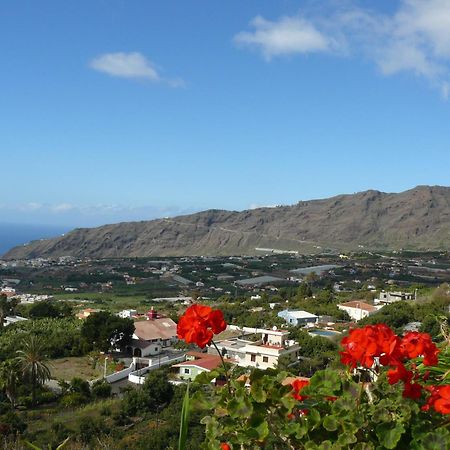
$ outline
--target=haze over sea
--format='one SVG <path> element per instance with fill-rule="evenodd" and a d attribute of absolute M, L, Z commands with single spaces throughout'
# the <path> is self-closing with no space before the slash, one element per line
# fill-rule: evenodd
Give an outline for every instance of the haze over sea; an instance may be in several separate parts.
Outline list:
<path fill-rule="evenodd" d="M 18 224 L 0 223 L 0 257 L 13 247 L 24 244 L 33 240 L 49 238 L 58 236 L 70 230 L 72 228 L 61 226 L 39 225 Z"/>

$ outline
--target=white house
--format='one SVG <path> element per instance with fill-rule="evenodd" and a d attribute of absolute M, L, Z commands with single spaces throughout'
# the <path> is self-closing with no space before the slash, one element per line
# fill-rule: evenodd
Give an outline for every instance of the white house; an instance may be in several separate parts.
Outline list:
<path fill-rule="evenodd" d="M 11 297 L 15 295 L 16 294 L 16 290 L 14 288 L 7 286 L 0 288 L 0 295 L 4 295 L 7 297 Z"/>
<path fill-rule="evenodd" d="M 300 348 L 297 342 L 288 339 L 289 331 L 258 329 L 244 327 L 241 332 L 260 334 L 262 338 L 256 341 L 247 340 L 239 338 L 230 339 L 216 342 L 217 346 L 221 352 L 223 356 L 233 361 L 238 365 L 242 367 L 255 367 L 263 370 L 271 368 L 276 368 L 281 360 L 285 362 L 290 363 L 297 361 L 300 353 Z M 213 354 L 217 351 L 213 348 L 207 350 Z"/>
<path fill-rule="evenodd" d="M 295 326 L 312 326 L 318 322 L 318 316 L 302 310 L 298 310 L 294 311 L 286 309 L 287 310 L 280 311 L 277 315 L 281 318 L 285 320 L 287 324 Z"/>
<path fill-rule="evenodd" d="M 220 356 L 206 353 L 194 352 L 188 352 L 186 355 L 186 361 L 171 366 L 178 371 L 178 377 L 185 380 L 187 379 L 194 380 L 198 374 L 205 372 L 209 372 L 219 367 L 222 363 Z"/>
<path fill-rule="evenodd" d="M 388 304 L 400 301 L 410 300 L 414 300 L 416 298 L 417 290 L 415 293 L 399 292 L 389 292 L 381 291 L 379 295 L 379 298 L 375 299 L 374 298 L 374 303 L 377 304 Z"/>
<path fill-rule="evenodd" d="M 131 318 L 137 315 L 137 310 L 133 309 L 126 309 L 118 313 L 118 316 L 122 318 Z"/>
<path fill-rule="evenodd" d="M 177 334 L 177 325 L 172 319 L 165 317 L 160 317 L 155 311 L 151 310 L 147 315 L 147 320 L 138 321 L 134 322 L 135 331 L 132 337 L 132 343 L 126 348 L 133 356 L 140 357 L 159 354 L 163 348 L 171 346 L 178 341 Z"/>
<path fill-rule="evenodd" d="M 337 305 L 338 309 L 342 310 L 347 312 L 351 319 L 358 321 L 378 311 L 382 307 L 376 307 L 365 302 L 360 300 L 354 300 L 356 301 L 351 301 Z"/>

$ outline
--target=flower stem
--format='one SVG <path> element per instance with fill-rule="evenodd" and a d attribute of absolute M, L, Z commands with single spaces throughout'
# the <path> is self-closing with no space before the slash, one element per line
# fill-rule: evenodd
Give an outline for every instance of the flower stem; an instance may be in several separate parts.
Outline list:
<path fill-rule="evenodd" d="M 219 349 L 214 341 L 212 340 L 211 342 L 215 348 L 218 354 L 221 359 L 224 370 L 226 382 L 228 389 L 228 390 L 231 395 L 231 389 L 228 376 L 227 370 L 226 368 L 224 359 Z"/>

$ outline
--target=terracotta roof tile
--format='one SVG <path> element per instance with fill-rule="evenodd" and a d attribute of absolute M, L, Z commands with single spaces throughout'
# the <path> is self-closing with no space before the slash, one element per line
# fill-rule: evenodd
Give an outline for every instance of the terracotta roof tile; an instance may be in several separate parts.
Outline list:
<path fill-rule="evenodd" d="M 169 339 L 177 336 L 177 325 L 172 319 L 168 318 L 158 318 L 153 320 L 138 321 L 134 322 L 136 336 L 142 340 L 163 339 Z"/>
<path fill-rule="evenodd" d="M 376 311 L 378 309 L 377 308 L 363 301 L 355 300 L 356 301 L 351 301 L 340 304 L 338 306 L 350 307 L 351 308 L 361 309 L 370 312 Z"/>

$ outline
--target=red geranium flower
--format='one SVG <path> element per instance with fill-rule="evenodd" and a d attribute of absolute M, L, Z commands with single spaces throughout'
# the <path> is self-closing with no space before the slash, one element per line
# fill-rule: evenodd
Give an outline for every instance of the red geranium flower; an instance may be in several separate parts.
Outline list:
<path fill-rule="evenodd" d="M 383 365 L 391 364 L 397 362 L 401 356 L 400 349 L 400 340 L 388 326 L 383 324 L 371 325 L 361 328 L 352 330 L 348 336 L 342 339 L 341 344 L 344 348 L 344 352 L 340 352 L 342 362 L 354 368 L 359 364 L 364 367 L 369 368 L 373 366 L 375 358 L 379 358 Z"/>
<path fill-rule="evenodd" d="M 231 448 L 229 444 L 225 443 L 221 443 L 220 446 L 221 450 L 231 450 Z"/>
<path fill-rule="evenodd" d="M 432 341 L 430 335 L 426 333 L 413 332 L 409 332 L 402 338 L 401 345 L 401 350 L 403 355 L 408 358 L 416 358 L 423 355 L 423 364 L 432 366 L 438 363 L 438 356 L 439 351 L 436 346 Z"/>
<path fill-rule="evenodd" d="M 408 398 L 415 399 L 415 400 L 420 398 L 421 397 L 422 387 L 420 384 L 416 383 L 405 382 L 404 386 L 403 397 Z"/>
<path fill-rule="evenodd" d="M 422 408 L 422 410 L 427 411 L 432 407 L 438 412 L 442 414 L 450 414 L 450 385 L 443 385 L 441 386 L 431 386 L 427 388 L 431 393 L 426 404 Z"/>
<path fill-rule="evenodd" d="M 303 380 L 297 379 L 292 382 L 291 387 L 292 385 L 293 391 L 292 396 L 297 400 L 302 401 L 309 397 L 300 395 L 300 391 L 306 386 L 310 384 L 308 380 Z"/>
<path fill-rule="evenodd" d="M 213 336 L 225 330 L 227 325 L 223 317 L 223 313 L 219 310 L 214 310 L 208 306 L 198 304 L 194 304 L 188 308 L 183 316 L 179 320 L 177 327 L 177 334 L 180 339 L 184 339 L 188 343 L 194 343 L 202 348 L 211 343 Z"/>
<path fill-rule="evenodd" d="M 413 377 L 413 375 L 412 371 L 408 371 L 402 363 L 397 363 L 399 364 L 395 365 L 394 369 L 389 369 L 387 373 L 389 384 L 395 384 L 400 381 L 400 380 L 405 382 L 406 383 L 411 381 Z"/>

